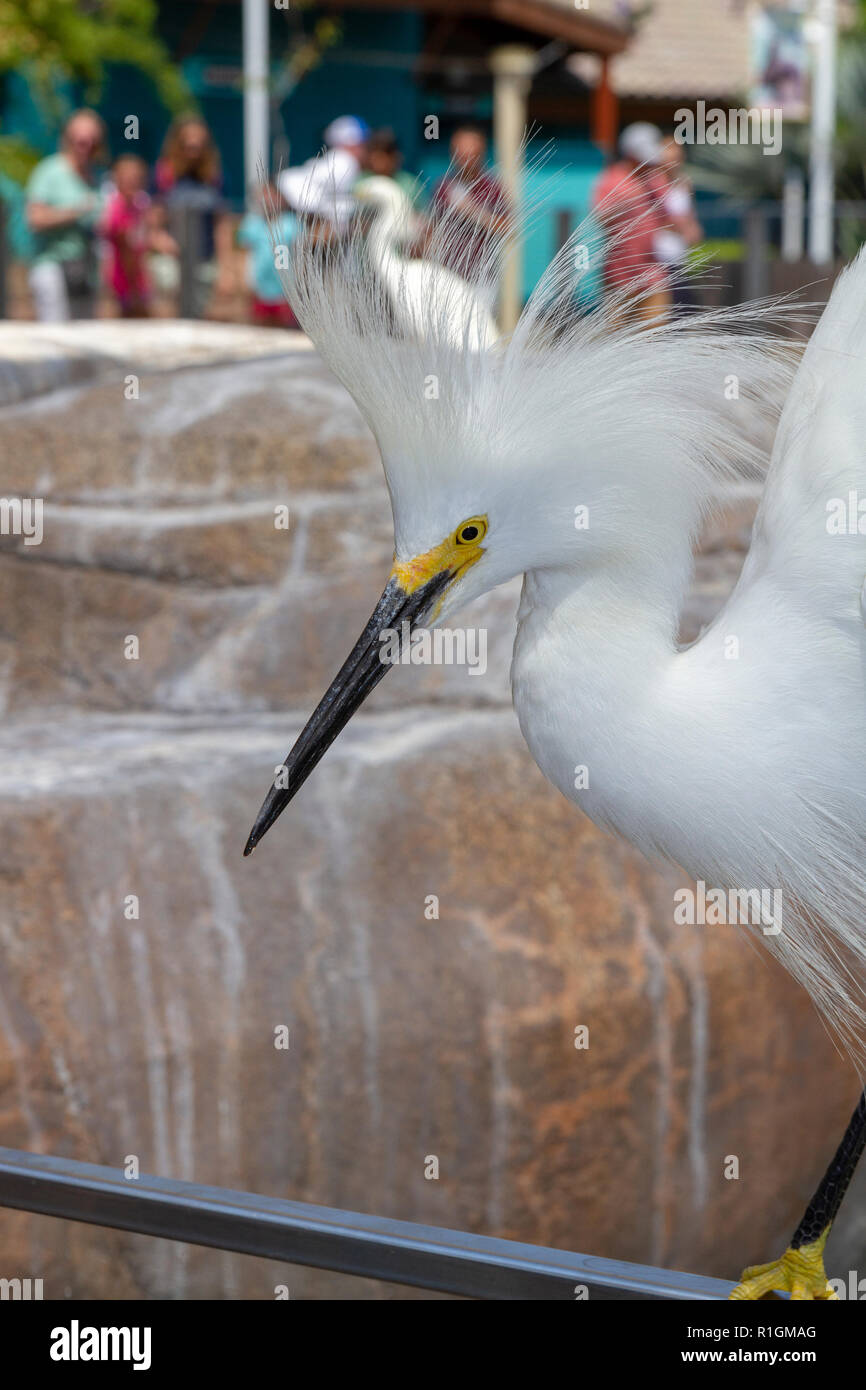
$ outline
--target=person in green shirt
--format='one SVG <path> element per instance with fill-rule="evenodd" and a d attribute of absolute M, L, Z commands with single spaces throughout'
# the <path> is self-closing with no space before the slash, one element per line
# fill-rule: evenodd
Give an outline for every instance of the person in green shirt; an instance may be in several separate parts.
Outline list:
<path fill-rule="evenodd" d="M 60 152 L 41 161 L 32 172 L 26 191 L 27 222 L 33 237 L 33 253 L 28 277 L 38 320 L 52 322 L 92 316 L 98 283 L 95 234 L 101 206 L 93 164 L 104 148 L 105 126 L 97 112 L 84 108 L 72 113 L 63 128 Z"/>
<path fill-rule="evenodd" d="M 396 135 L 389 126 L 374 131 L 368 136 L 363 155 L 363 171 L 356 181 L 356 185 L 362 185 L 365 180 L 371 177 L 388 177 L 394 180 L 407 196 L 414 207 L 418 204 L 418 180 L 402 169 L 403 156 Z"/>

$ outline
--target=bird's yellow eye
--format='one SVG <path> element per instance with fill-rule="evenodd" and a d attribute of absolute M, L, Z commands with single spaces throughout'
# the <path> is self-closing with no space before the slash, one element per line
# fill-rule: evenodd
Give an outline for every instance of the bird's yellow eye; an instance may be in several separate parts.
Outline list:
<path fill-rule="evenodd" d="M 473 545 L 478 543 L 483 539 L 487 529 L 487 521 L 482 517 L 474 517 L 465 521 L 458 527 L 454 538 L 456 545 Z"/>

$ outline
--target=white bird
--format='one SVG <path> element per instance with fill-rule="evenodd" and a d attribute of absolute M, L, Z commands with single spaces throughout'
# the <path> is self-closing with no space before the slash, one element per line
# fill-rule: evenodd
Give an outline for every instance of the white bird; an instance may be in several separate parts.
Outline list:
<path fill-rule="evenodd" d="M 406 249 L 418 234 L 419 220 L 409 196 L 395 179 L 374 174 L 355 184 L 354 197 L 362 211 L 371 212 L 365 236 L 365 250 L 372 271 L 379 276 L 400 330 L 413 335 L 423 335 L 430 301 L 437 302 L 448 341 L 455 347 L 477 352 L 492 345 L 498 336 L 498 330 L 480 287 L 429 257 L 412 258 Z"/>
<path fill-rule="evenodd" d="M 640 332 L 619 313 L 578 318 L 572 312 L 577 232 L 538 286 L 509 342 L 471 352 L 468 320 L 455 347 L 452 297 L 433 276 L 423 281 L 424 314 L 406 277 L 385 284 L 372 272 L 358 276 L 353 247 L 345 246 L 325 264 L 300 240 L 294 270 L 293 303 L 301 323 L 360 407 L 380 446 L 393 508 L 396 556 L 387 586 L 363 634 L 286 759 L 249 837 L 248 854 L 286 806 L 349 718 L 389 668 L 380 660 L 382 630 L 442 623 L 466 603 L 519 573 L 525 575 L 512 667 L 513 700 L 528 748 L 549 780 L 598 824 L 625 837 L 647 854 L 671 860 L 738 907 L 772 891 L 773 912 L 748 913 L 744 921 L 808 991 L 860 1068 L 864 1057 L 866 956 L 866 632 L 861 604 L 866 561 L 866 252 L 842 275 L 798 368 L 775 334 L 772 308 L 705 313 Z M 753 440 L 756 414 L 774 415 L 789 386 L 747 564 L 724 610 L 694 644 L 681 649 L 677 635 L 697 534 L 731 479 L 766 464 Z M 803 1298 L 834 1298 L 822 1264 L 825 1238 L 866 1140 L 866 1100 L 862 1095 L 842 1143 L 783 1257 L 745 1272 L 733 1296 L 752 1299 L 775 1287 Z M 414 334 L 394 336 L 391 315 L 394 298 Z"/>

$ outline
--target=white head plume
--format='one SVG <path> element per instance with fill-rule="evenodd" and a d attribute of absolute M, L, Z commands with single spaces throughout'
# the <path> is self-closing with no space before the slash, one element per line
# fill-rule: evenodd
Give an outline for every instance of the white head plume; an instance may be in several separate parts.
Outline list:
<path fill-rule="evenodd" d="M 454 345 L 455 276 L 426 278 L 423 313 L 408 302 L 419 284 L 397 274 L 386 284 L 367 256 L 360 224 L 344 237 L 324 244 L 313 229 L 301 230 L 286 288 L 303 328 L 358 404 L 380 447 L 394 511 L 397 554 L 420 554 L 468 515 L 491 515 L 490 557 L 468 578 L 460 602 L 524 569 L 543 563 L 570 563 L 574 557 L 573 507 L 606 500 L 594 545 L 619 544 L 660 497 L 681 505 L 678 522 L 693 533 L 727 481 L 765 467 L 768 433 L 756 438 L 755 419 L 775 421 L 795 367 L 796 352 L 777 335 L 779 320 L 794 321 L 793 306 L 778 303 L 707 312 L 642 329 L 624 320 L 624 296 L 614 296 L 601 310 L 581 315 L 575 307 L 576 286 L 599 246 L 598 224 L 591 217 L 576 230 L 535 289 L 511 338 L 473 351 L 473 325 L 466 315 L 462 343 Z M 470 249 L 459 214 L 451 211 L 434 223 L 427 253 L 434 262 L 471 265 L 475 282 L 492 295 L 502 266 L 538 210 L 525 210 L 509 235 Z M 628 235 L 629 212 L 626 207 L 608 239 Z"/>

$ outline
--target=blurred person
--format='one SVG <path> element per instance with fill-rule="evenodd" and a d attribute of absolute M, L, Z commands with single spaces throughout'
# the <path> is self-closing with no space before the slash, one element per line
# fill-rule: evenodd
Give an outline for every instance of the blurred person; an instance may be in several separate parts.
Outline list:
<path fill-rule="evenodd" d="M 672 135 L 663 139 L 661 170 L 668 183 L 662 198 L 662 207 L 667 220 L 665 225 L 656 235 L 654 246 L 656 259 L 670 270 L 673 306 L 679 311 L 689 311 L 698 308 L 697 298 L 686 276 L 688 251 L 702 240 L 703 230 L 695 214 L 693 190 L 684 168 L 684 147 Z"/>
<path fill-rule="evenodd" d="M 285 170 L 279 177 L 279 189 L 287 205 L 302 219 L 308 241 L 324 258 L 332 244 L 348 232 L 357 207 L 353 190 L 365 163 L 369 126 L 358 116 L 344 115 L 331 122 L 324 131 L 326 147 L 323 153 L 307 161 L 301 166 Z"/>
<path fill-rule="evenodd" d="M 367 123 L 358 117 L 350 115 L 337 117 L 324 130 L 324 139 L 327 150 L 324 158 L 334 173 L 335 179 L 340 186 L 346 185 L 350 187 L 360 173 L 365 157 L 366 143 L 370 132 Z"/>
<path fill-rule="evenodd" d="M 104 268 L 106 281 L 115 295 L 123 317 L 143 317 L 149 313 L 151 286 L 147 270 L 147 252 L 177 256 L 178 248 L 172 237 L 154 220 L 152 202 L 147 192 L 148 166 L 137 155 L 125 154 L 116 159 L 112 169 L 113 190 L 107 198 L 100 229 L 107 246 L 107 254 Z"/>
<path fill-rule="evenodd" d="M 299 184 L 298 175 L 303 174 L 306 191 L 304 196 L 309 210 L 314 208 L 317 216 L 328 218 L 336 232 L 345 231 L 354 209 L 352 189 L 362 170 L 369 127 L 357 116 L 343 115 L 331 122 L 324 131 L 325 151 L 296 169 L 287 170 L 280 176 L 279 185 L 285 197 L 288 189 L 293 190 L 291 197 L 296 197 Z"/>
<path fill-rule="evenodd" d="M 310 169 L 305 165 L 284 170 L 279 177 L 278 191 L 286 207 L 304 226 L 306 236 L 311 244 L 321 248 L 323 254 L 337 237 L 338 233 L 332 216 L 333 200 L 329 196 L 327 188 L 310 178 Z"/>
<path fill-rule="evenodd" d="M 442 263 L 470 282 L 478 280 L 482 266 L 494 242 L 506 233 L 510 224 L 510 208 L 501 182 L 486 168 L 487 138 L 478 127 L 466 125 L 455 130 L 450 143 L 451 164 L 447 173 L 434 187 L 430 210 L 433 223 L 447 217 L 455 229 Z"/>
<path fill-rule="evenodd" d="M 663 202 L 671 184 L 662 169 L 664 154 L 661 130 L 649 123 L 639 122 L 625 127 L 619 138 L 619 159 L 601 174 L 593 192 L 593 213 L 607 236 L 603 272 L 605 292 L 620 300 L 619 315 L 647 324 L 669 317 L 672 302 L 671 279 L 668 267 L 657 258 L 657 237 L 670 221 Z"/>
<path fill-rule="evenodd" d="M 203 118 L 188 113 L 173 121 L 167 133 L 154 175 L 153 190 L 159 206 L 166 211 L 170 225 L 173 213 L 189 210 L 198 215 L 200 261 L 197 278 L 197 313 L 201 312 L 211 289 L 225 289 L 231 278 L 226 268 L 231 255 L 231 226 L 224 212 L 220 155 L 209 128 Z"/>
<path fill-rule="evenodd" d="M 59 152 L 40 161 L 32 172 L 26 188 L 26 218 L 33 240 L 32 259 L 28 277 L 37 319 L 46 323 L 92 317 L 98 288 L 96 237 L 100 206 L 95 167 L 105 148 L 105 126 L 99 114 L 86 107 L 71 113 L 62 130 Z"/>
<path fill-rule="evenodd" d="M 248 281 L 251 291 L 251 319 L 258 325 L 298 328 L 297 321 L 285 295 L 275 260 L 276 246 L 289 247 L 297 235 L 298 219 L 288 207 L 275 184 L 266 182 L 257 189 L 254 208 L 243 217 L 237 232 L 237 243 L 249 251 Z"/>
<path fill-rule="evenodd" d="M 414 205 L 417 199 L 417 180 L 402 168 L 403 156 L 395 132 L 389 126 L 371 131 L 365 147 L 363 158 L 363 167 L 354 185 L 356 189 L 372 177 L 385 177 L 394 180 Z"/>

